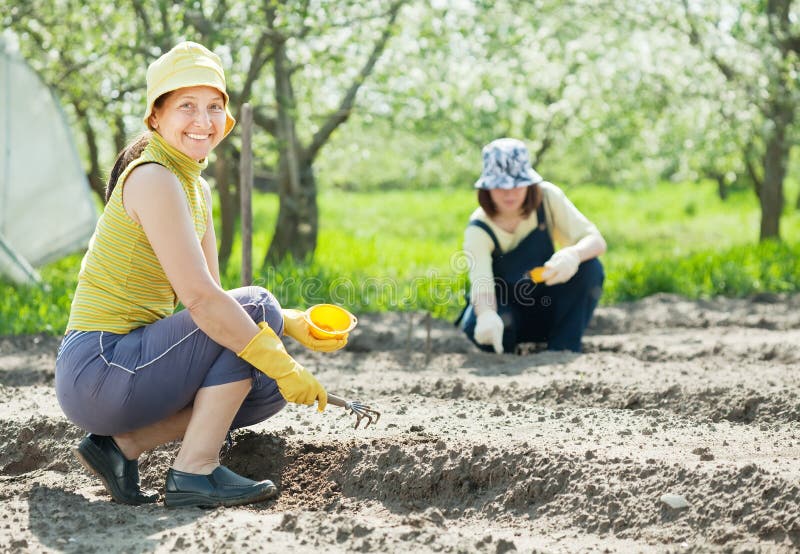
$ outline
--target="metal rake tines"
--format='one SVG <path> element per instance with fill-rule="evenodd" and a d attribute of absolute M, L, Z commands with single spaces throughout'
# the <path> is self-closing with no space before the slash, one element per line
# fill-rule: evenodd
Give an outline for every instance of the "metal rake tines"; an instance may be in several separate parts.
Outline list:
<path fill-rule="evenodd" d="M 336 395 L 328 393 L 328 400 L 330 404 L 345 408 L 352 414 L 356 416 L 356 422 L 353 428 L 358 429 L 362 420 L 366 419 L 365 429 L 373 423 L 377 423 L 380 419 L 381 413 L 375 409 L 358 401 L 349 401 Z"/>
<path fill-rule="evenodd" d="M 362 404 L 357 401 L 353 401 L 346 404 L 345 408 L 350 410 L 352 414 L 356 415 L 356 422 L 353 428 L 358 429 L 360 424 L 363 419 L 366 419 L 365 429 L 370 426 L 370 424 L 379 422 L 381 413 L 367 405 Z"/>

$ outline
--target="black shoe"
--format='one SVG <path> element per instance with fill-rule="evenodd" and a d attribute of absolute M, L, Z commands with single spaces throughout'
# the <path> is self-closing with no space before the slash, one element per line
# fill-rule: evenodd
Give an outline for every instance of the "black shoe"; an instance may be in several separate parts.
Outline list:
<path fill-rule="evenodd" d="M 154 491 L 141 491 L 137 460 L 127 460 L 111 436 L 88 434 L 73 451 L 78 459 L 86 469 L 99 477 L 114 500 L 119 503 L 135 505 L 157 502 L 158 498 L 158 493 Z"/>
<path fill-rule="evenodd" d="M 165 506 L 197 506 L 202 507 L 231 506 L 259 502 L 276 496 L 278 491 L 275 485 L 270 480 L 254 481 L 239 475 L 224 466 L 220 465 L 209 475 L 188 473 L 169 468 L 166 480 Z"/>

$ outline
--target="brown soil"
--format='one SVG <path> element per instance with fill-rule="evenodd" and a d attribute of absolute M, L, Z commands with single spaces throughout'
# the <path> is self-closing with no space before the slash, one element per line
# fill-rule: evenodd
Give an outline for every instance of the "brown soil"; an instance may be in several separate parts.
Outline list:
<path fill-rule="evenodd" d="M 46 336 L 0 337 L 0 552 L 168 552 L 172 551 L 415 552 L 797 552 L 800 542 L 800 297 L 764 296 L 743 300 L 689 301 L 661 294 L 633 304 L 599 308 L 581 355 L 528 350 L 518 357 L 478 353 L 448 322 L 432 321 L 429 341 L 422 314 L 363 315 L 345 351 L 331 355 L 305 352 L 294 343 L 289 348 L 332 392 L 378 405 L 383 415 L 378 425 L 352 430 L 353 417 L 333 406 L 323 414 L 293 404 L 270 421 L 238 433 L 224 463 L 247 476 L 273 479 L 283 491 L 276 501 L 254 506 L 211 510 L 124 506 L 112 503 L 97 479 L 88 475 L 69 452 L 83 433 L 63 418 L 53 392 L 53 369 L 57 340 Z M 159 489 L 176 447 L 168 446 L 141 458 L 144 484 Z M 673 509 L 661 499 L 664 494 L 681 495 L 689 507 Z"/>

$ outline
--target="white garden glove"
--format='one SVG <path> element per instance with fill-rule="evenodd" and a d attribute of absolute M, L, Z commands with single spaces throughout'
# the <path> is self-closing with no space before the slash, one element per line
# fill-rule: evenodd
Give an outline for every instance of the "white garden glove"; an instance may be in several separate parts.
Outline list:
<path fill-rule="evenodd" d="M 480 344 L 493 346 L 496 353 L 503 354 L 503 340 L 504 325 L 502 320 L 496 311 L 488 310 L 478 314 L 474 333 L 475 341 Z"/>
<path fill-rule="evenodd" d="M 546 285 L 555 285 L 567 282 L 574 276 L 577 271 L 580 264 L 580 258 L 574 248 L 570 247 L 566 247 L 558 251 L 544 264 L 545 270 L 542 276 Z"/>

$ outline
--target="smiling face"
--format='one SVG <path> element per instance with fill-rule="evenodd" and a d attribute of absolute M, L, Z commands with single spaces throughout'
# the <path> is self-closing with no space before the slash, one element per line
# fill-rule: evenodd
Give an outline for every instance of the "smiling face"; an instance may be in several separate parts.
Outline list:
<path fill-rule="evenodd" d="M 493 203 L 496 208 L 498 216 L 515 216 L 521 214 L 523 204 L 526 198 L 528 191 L 528 187 L 517 187 L 510 189 L 493 189 L 489 191 Z"/>
<path fill-rule="evenodd" d="M 224 137 L 226 115 L 223 95 L 216 88 L 205 86 L 193 86 L 179 89 L 168 94 L 161 106 L 155 106 L 150 119 L 150 126 L 156 130 L 167 143 L 194 160 L 203 160 Z"/>

